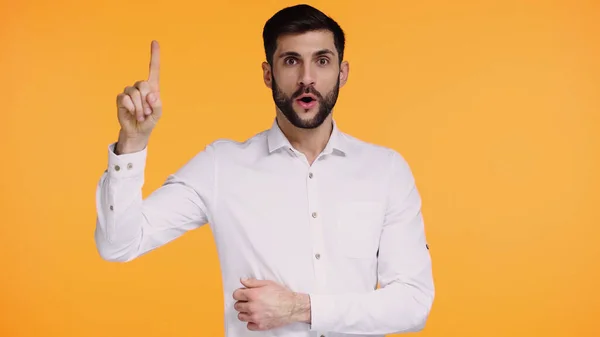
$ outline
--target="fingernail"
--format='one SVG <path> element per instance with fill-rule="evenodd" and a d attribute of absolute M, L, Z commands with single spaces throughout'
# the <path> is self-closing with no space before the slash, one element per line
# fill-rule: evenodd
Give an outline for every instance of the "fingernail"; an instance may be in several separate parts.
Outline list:
<path fill-rule="evenodd" d="M 156 99 L 155 95 L 153 93 L 149 93 L 151 94 L 148 94 L 148 98 L 151 103 L 153 103 Z"/>
<path fill-rule="evenodd" d="M 146 108 L 145 110 L 145 114 L 148 115 L 149 115 L 153 112 L 152 111 L 150 108 Z"/>

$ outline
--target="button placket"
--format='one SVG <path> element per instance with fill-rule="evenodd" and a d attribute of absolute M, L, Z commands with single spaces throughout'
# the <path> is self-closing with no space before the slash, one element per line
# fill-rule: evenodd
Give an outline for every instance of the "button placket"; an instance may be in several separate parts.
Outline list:
<path fill-rule="evenodd" d="M 320 206 L 318 194 L 318 181 L 317 176 L 314 171 L 314 168 L 310 167 L 306 177 L 307 191 L 308 195 L 309 219 L 313 245 L 313 259 L 315 278 L 317 281 L 318 290 L 325 291 L 326 279 L 326 267 L 324 264 L 323 247 L 324 247 L 322 226 L 323 226 Z"/>

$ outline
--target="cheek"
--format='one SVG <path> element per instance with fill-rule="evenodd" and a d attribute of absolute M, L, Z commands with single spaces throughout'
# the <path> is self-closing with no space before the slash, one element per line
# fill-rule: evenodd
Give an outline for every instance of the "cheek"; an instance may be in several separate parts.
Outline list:
<path fill-rule="evenodd" d="M 281 82 L 282 81 L 277 80 L 276 85 L 277 89 L 282 93 L 289 97 L 293 94 L 298 90 L 298 86 L 294 84 L 290 85 L 290 83 L 286 83 L 285 81 Z"/>
<path fill-rule="evenodd" d="M 328 77 L 327 81 L 322 81 L 321 80 L 320 85 L 317 86 L 317 90 L 323 94 L 324 95 L 329 93 L 332 92 L 337 84 L 337 77 L 332 79 Z"/>
<path fill-rule="evenodd" d="M 278 67 L 274 69 L 273 77 L 274 75 L 275 79 L 281 83 L 286 82 L 296 82 L 297 79 L 299 74 L 298 71 L 299 71 L 297 67 Z"/>
<path fill-rule="evenodd" d="M 327 71 L 323 71 L 323 72 L 319 78 L 318 78 L 320 83 L 325 87 L 329 88 L 333 88 L 336 84 L 339 78 L 340 78 L 340 74 L 338 71 L 334 71 L 333 69 L 329 70 L 329 68 Z"/>

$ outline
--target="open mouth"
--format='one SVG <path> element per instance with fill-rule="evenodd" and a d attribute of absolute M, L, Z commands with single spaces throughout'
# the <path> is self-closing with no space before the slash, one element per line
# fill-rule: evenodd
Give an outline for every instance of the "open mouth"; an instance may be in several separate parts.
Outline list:
<path fill-rule="evenodd" d="M 305 96 L 300 99 L 301 102 L 306 103 L 307 103 L 307 104 L 312 102 L 313 101 L 315 100 L 311 97 Z"/>
<path fill-rule="evenodd" d="M 316 106 L 317 102 L 318 102 L 314 96 L 310 95 L 304 95 L 300 97 L 296 100 L 296 101 L 298 105 L 307 111 L 311 109 Z"/>

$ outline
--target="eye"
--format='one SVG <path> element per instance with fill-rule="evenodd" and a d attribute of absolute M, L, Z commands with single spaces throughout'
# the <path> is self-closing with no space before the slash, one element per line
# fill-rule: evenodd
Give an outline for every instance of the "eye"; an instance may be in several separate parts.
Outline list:
<path fill-rule="evenodd" d="M 297 60 L 295 58 L 291 57 L 284 59 L 284 63 L 287 65 L 292 65 L 296 64 Z"/>
<path fill-rule="evenodd" d="M 321 59 L 317 59 L 319 60 L 317 61 L 319 65 L 327 65 L 329 62 L 330 61 L 326 58 L 319 58 Z"/>

